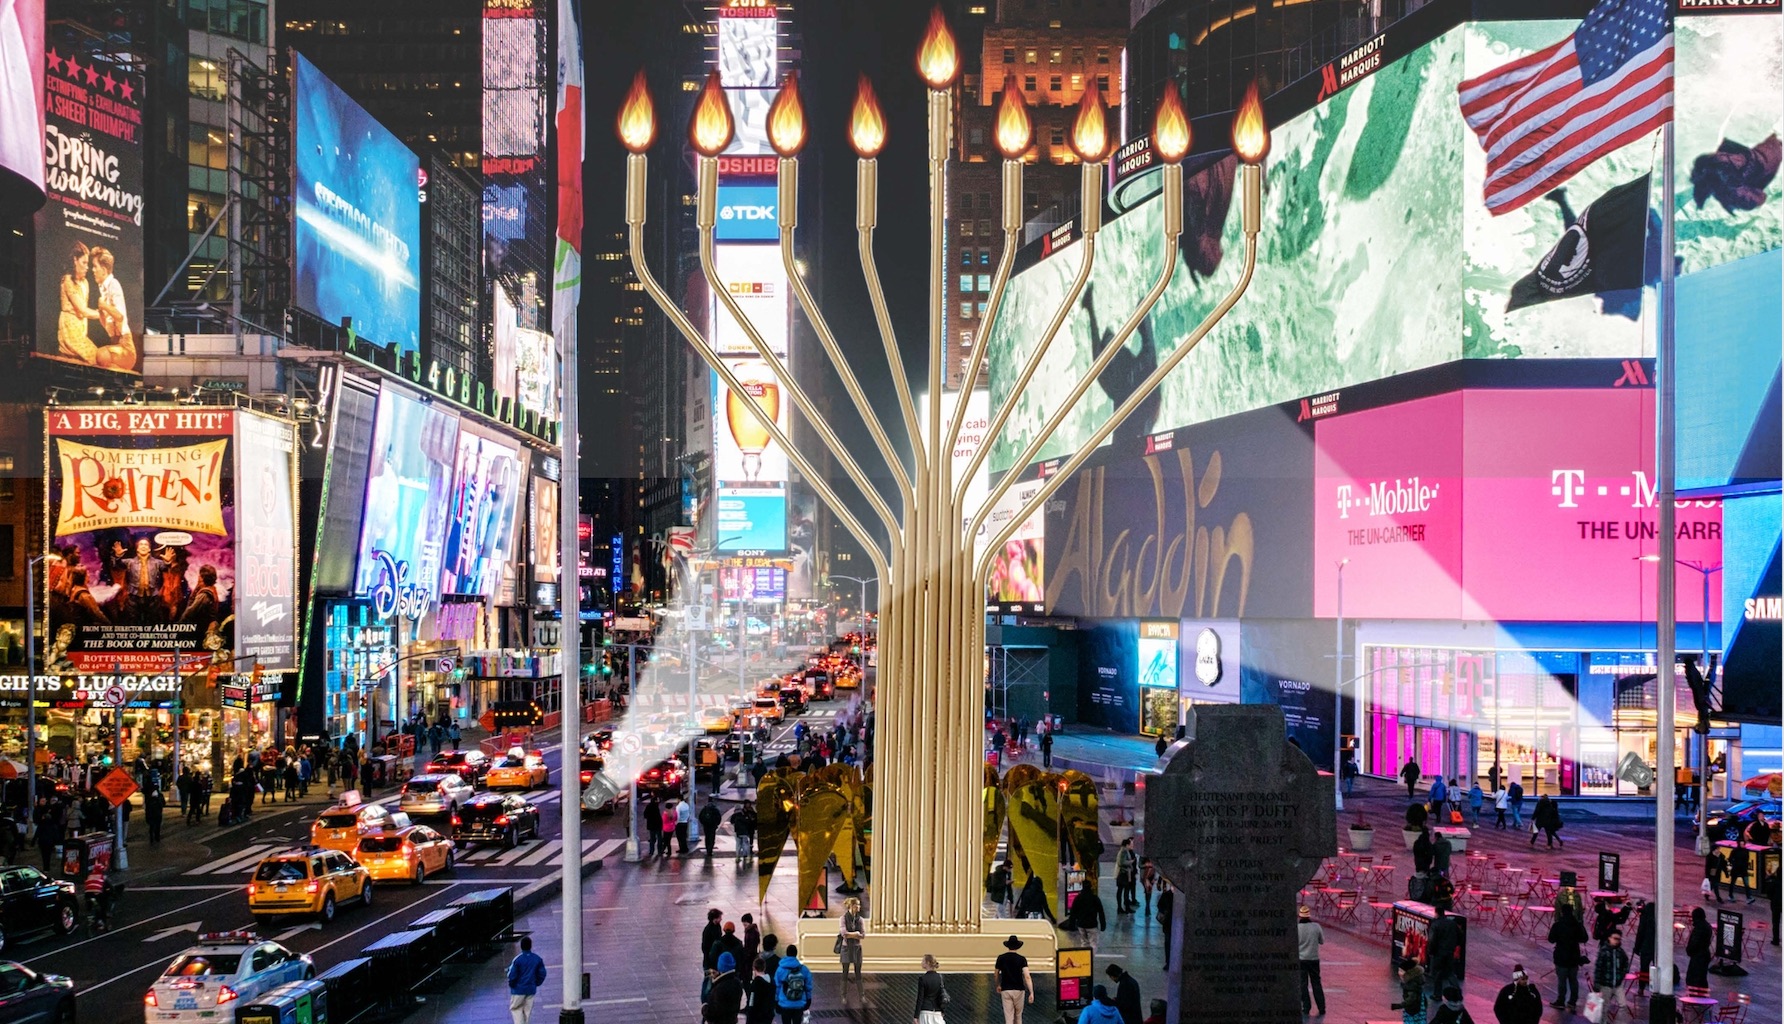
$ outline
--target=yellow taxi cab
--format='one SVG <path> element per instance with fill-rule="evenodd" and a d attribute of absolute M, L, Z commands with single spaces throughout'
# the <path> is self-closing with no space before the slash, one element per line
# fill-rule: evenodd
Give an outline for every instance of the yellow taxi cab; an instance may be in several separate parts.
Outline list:
<path fill-rule="evenodd" d="M 504 757 L 497 761 L 485 777 L 485 787 L 492 790 L 505 788 L 530 789 L 548 784 L 548 770 L 541 750 L 525 751 L 517 746 L 509 749 Z"/>
<path fill-rule="evenodd" d="M 708 734 L 725 734 L 732 730 L 734 718 L 730 710 L 723 707 L 708 707 L 702 709 L 698 715 L 698 722 L 702 731 Z"/>
<path fill-rule="evenodd" d="M 753 703 L 753 714 L 766 721 L 778 722 L 782 720 L 784 713 L 778 697 L 778 689 L 774 696 L 758 696 Z"/>
<path fill-rule="evenodd" d="M 325 923 L 332 921 L 340 902 L 355 900 L 369 907 L 373 894 L 373 883 L 368 871 L 342 851 L 311 846 L 292 849 L 269 855 L 260 862 L 247 889 L 249 911 L 263 924 L 283 915 L 313 915 Z"/>
<path fill-rule="evenodd" d="M 340 803 L 322 812 L 311 826 L 311 845 L 351 854 L 356 851 L 361 836 L 371 831 L 393 827 L 397 824 L 391 811 L 381 805 L 361 802 L 356 792 L 350 790 Z"/>
<path fill-rule="evenodd" d="M 379 881 L 407 880 L 419 885 L 431 874 L 453 870 L 454 864 L 453 843 L 443 835 L 426 825 L 416 825 L 405 828 L 379 831 L 362 837 L 354 857 L 373 879 Z"/>

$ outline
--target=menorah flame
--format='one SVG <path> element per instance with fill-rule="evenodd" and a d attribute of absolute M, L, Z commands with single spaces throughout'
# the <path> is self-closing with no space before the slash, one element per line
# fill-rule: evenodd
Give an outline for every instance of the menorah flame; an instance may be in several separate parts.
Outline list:
<path fill-rule="evenodd" d="M 875 970 L 914 971 L 921 952 L 936 953 L 958 971 L 988 966 L 998 949 L 981 930 L 984 591 L 994 555 L 1197 345 L 1242 296 L 1255 266 L 1268 128 L 1254 87 L 1234 123 L 1246 255 L 1239 282 L 1215 309 L 998 530 L 978 543 L 976 534 L 1019 474 L 1008 474 L 981 502 L 967 508 L 966 489 L 1090 279 L 1104 207 L 1105 161 L 1116 144 L 1107 110 L 1094 84 L 1083 95 L 1069 141 L 1082 163 L 1079 262 L 1073 285 L 1026 356 L 970 464 L 953 479 L 950 454 L 962 429 L 966 402 L 957 400 L 944 425 L 942 414 L 945 186 L 952 134 L 951 90 L 961 71 L 956 41 L 938 6 L 915 61 L 927 89 L 931 237 L 927 424 L 920 421 L 874 258 L 879 156 L 887 139 L 887 121 L 868 78 L 861 76 L 848 135 L 857 153 L 857 228 L 859 255 L 898 402 L 904 445 L 896 444 L 854 372 L 859 353 L 844 353 L 795 266 L 799 154 L 808 134 L 796 80 L 787 77 L 769 115 L 770 139 L 777 153 L 779 246 L 789 284 L 895 483 L 896 507 L 882 496 L 853 446 L 844 446 L 825 416 L 718 279 L 713 260 L 718 180 L 716 155 L 730 142 L 733 120 L 716 75 L 707 79 L 688 132 L 697 153 L 696 223 L 702 268 L 715 294 L 778 385 L 778 396 L 804 415 L 855 492 L 851 503 L 787 437 L 764 401 L 736 402 L 734 430 L 752 417 L 751 441 L 775 444 L 863 546 L 881 581 L 872 878 L 875 926 L 865 956 Z M 1183 219 L 1183 169 L 1194 140 L 1179 96 L 1168 88 L 1154 126 L 1153 147 L 1162 164 L 1161 268 L 1155 283 L 1016 462 L 1029 465 L 1163 295 L 1175 269 Z M 640 77 L 617 122 L 628 151 L 626 207 L 633 269 L 646 291 L 731 392 L 766 396 L 763 379 L 742 383 L 653 277 L 643 257 L 644 194 L 654 109 Z M 1023 159 L 1032 144 L 1032 122 L 1014 78 L 1006 80 L 994 128 L 1002 165 L 1004 247 L 965 379 L 975 380 L 985 363 L 984 333 L 998 317 L 1022 230 Z M 1051 950 L 1055 933 L 1046 921 L 999 921 L 998 937 L 1013 931 Z M 834 924 L 802 921 L 800 943 L 829 940 Z M 872 509 L 868 524 L 854 514 L 857 503 Z"/>

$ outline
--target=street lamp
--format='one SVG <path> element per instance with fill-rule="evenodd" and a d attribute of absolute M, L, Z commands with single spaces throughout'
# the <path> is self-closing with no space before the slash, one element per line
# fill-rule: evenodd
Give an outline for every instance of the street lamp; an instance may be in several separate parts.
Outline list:
<path fill-rule="evenodd" d="M 28 834 L 35 831 L 35 808 L 37 767 L 35 698 L 37 686 L 35 647 L 35 598 L 37 590 L 35 571 L 39 562 L 60 563 L 63 556 L 54 552 L 47 552 L 30 558 L 27 563 L 26 613 L 24 631 L 27 671 L 27 805 L 26 811 Z"/>
<path fill-rule="evenodd" d="M 859 632 L 865 637 L 866 633 L 866 590 L 868 583 L 878 583 L 878 577 L 871 577 L 863 578 L 833 573 L 829 575 L 832 580 L 843 580 L 859 584 L 859 595 L 858 616 L 860 624 Z"/>
<path fill-rule="evenodd" d="M 1703 671 L 1708 675 L 1710 651 L 1709 627 L 1710 621 L 1710 577 L 1722 571 L 1722 563 L 1708 564 L 1694 560 L 1674 559 L 1677 565 L 1699 572 L 1702 583 L 1701 604 L 1702 608 L 1701 641 Z M 1707 832 L 1707 807 L 1709 772 L 1707 745 L 1708 739 L 1707 733 L 1699 733 L 1699 793 L 1698 798 L 1696 852 L 1698 856 L 1706 856 L 1710 848 Z M 1658 563 L 1661 557 L 1655 553 L 1637 557 L 1642 562 Z M 1657 680 L 1665 674 L 1657 667 Z"/>

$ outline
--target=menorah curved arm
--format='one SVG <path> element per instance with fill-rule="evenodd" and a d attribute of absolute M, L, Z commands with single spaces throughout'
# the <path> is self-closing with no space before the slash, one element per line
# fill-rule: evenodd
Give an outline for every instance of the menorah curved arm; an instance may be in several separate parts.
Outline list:
<path fill-rule="evenodd" d="M 709 222 L 698 225 L 700 265 L 709 286 L 725 308 L 743 330 L 757 354 L 771 369 L 799 412 L 804 415 L 831 455 L 858 488 L 881 519 L 889 535 L 896 535 L 900 528 L 899 520 L 847 449 L 836 436 L 814 403 L 790 373 L 782 359 L 769 347 L 747 315 L 730 294 L 717 274 L 714 259 L 714 227 Z"/>
<path fill-rule="evenodd" d="M 1170 373 L 1224 317 L 1247 289 L 1256 266 L 1257 238 L 1255 227 L 1248 225 L 1245 258 L 1241 277 L 1231 292 L 1177 349 L 1170 354 L 1086 441 L 1072 457 L 1054 473 L 1040 489 L 984 548 L 975 567 L 975 583 L 983 588 L 993 556 L 1014 534 L 1090 456 L 1113 431 L 1149 397 Z"/>
<path fill-rule="evenodd" d="M 1008 282 L 1013 270 L 1019 230 L 1006 228 L 1004 232 L 1004 248 L 995 271 L 986 314 L 982 317 L 974 339 L 974 350 L 962 376 L 960 389 L 963 393 L 971 390 L 987 359 L 987 340 L 999 314 Z M 947 442 L 945 449 L 951 451 L 958 442 L 968 404 L 963 400 L 956 404 L 945 438 Z M 964 495 L 965 485 L 962 481 L 958 486 L 958 493 Z"/>
<path fill-rule="evenodd" d="M 796 160 L 781 159 L 778 166 L 779 188 L 777 207 L 779 211 L 780 249 L 783 266 L 800 307 L 805 313 L 846 390 L 867 427 L 891 472 L 906 515 L 910 515 L 914 502 L 912 484 L 904 465 L 828 325 L 797 267 L 794 252 L 798 202 L 798 173 Z"/>
<path fill-rule="evenodd" d="M 915 404 L 877 269 L 873 245 L 874 227 L 867 225 L 858 227 L 858 250 L 869 295 L 912 450 L 914 472 L 919 477 L 925 474 L 927 466 L 927 454 L 924 448 Z"/>

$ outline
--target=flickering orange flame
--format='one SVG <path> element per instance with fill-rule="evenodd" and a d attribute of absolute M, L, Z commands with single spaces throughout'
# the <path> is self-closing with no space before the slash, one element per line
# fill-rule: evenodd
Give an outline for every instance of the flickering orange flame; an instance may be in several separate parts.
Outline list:
<path fill-rule="evenodd" d="M 716 157 L 730 144 L 734 133 L 734 121 L 725 92 L 721 86 L 719 72 L 715 69 L 709 74 L 689 124 L 689 140 L 694 149 L 704 157 Z"/>
<path fill-rule="evenodd" d="M 860 159 L 875 159 L 883 148 L 887 134 L 887 127 L 883 112 L 870 81 L 863 73 L 859 78 L 857 95 L 854 103 L 850 131 L 851 142 Z"/>
<path fill-rule="evenodd" d="M 796 156 L 803 146 L 806 138 L 806 128 L 803 108 L 799 92 L 796 73 L 788 73 L 770 109 L 768 117 L 768 132 L 771 145 L 779 156 L 787 158 Z"/>
<path fill-rule="evenodd" d="M 996 145 L 1005 159 L 1013 160 L 1018 159 L 1029 149 L 1032 141 L 1032 124 L 1023 94 L 1018 87 L 1015 74 L 1011 73 L 1006 76 L 996 120 Z"/>
<path fill-rule="evenodd" d="M 960 68 L 956 41 L 939 4 L 932 9 L 928 26 L 917 56 L 917 66 L 920 75 L 931 90 L 943 90 L 952 86 L 958 76 Z"/>
<path fill-rule="evenodd" d="M 655 140 L 656 126 L 653 103 L 644 71 L 639 69 L 617 117 L 616 128 L 622 143 L 630 153 L 644 153 Z"/>
<path fill-rule="evenodd" d="M 1249 87 L 1241 104 L 1234 116 L 1232 127 L 1232 137 L 1233 147 L 1240 160 L 1249 164 L 1260 164 L 1269 152 L 1271 140 L 1257 84 L 1254 80 Z"/>
<path fill-rule="evenodd" d="M 1070 141 L 1071 147 L 1082 162 L 1089 163 L 1101 162 L 1107 155 L 1110 145 L 1107 113 L 1100 98 L 1100 94 L 1093 79 L 1085 88 L 1073 126 Z"/>
<path fill-rule="evenodd" d="M 1163 162 L 1173 164 L 1180 162 L 1191 148 L 1192 138 L 1191 126 L 1174 83 L 1166 83 L 1160 103 L 1156 111 L 1153 137 L 1154 151 Z"/>

